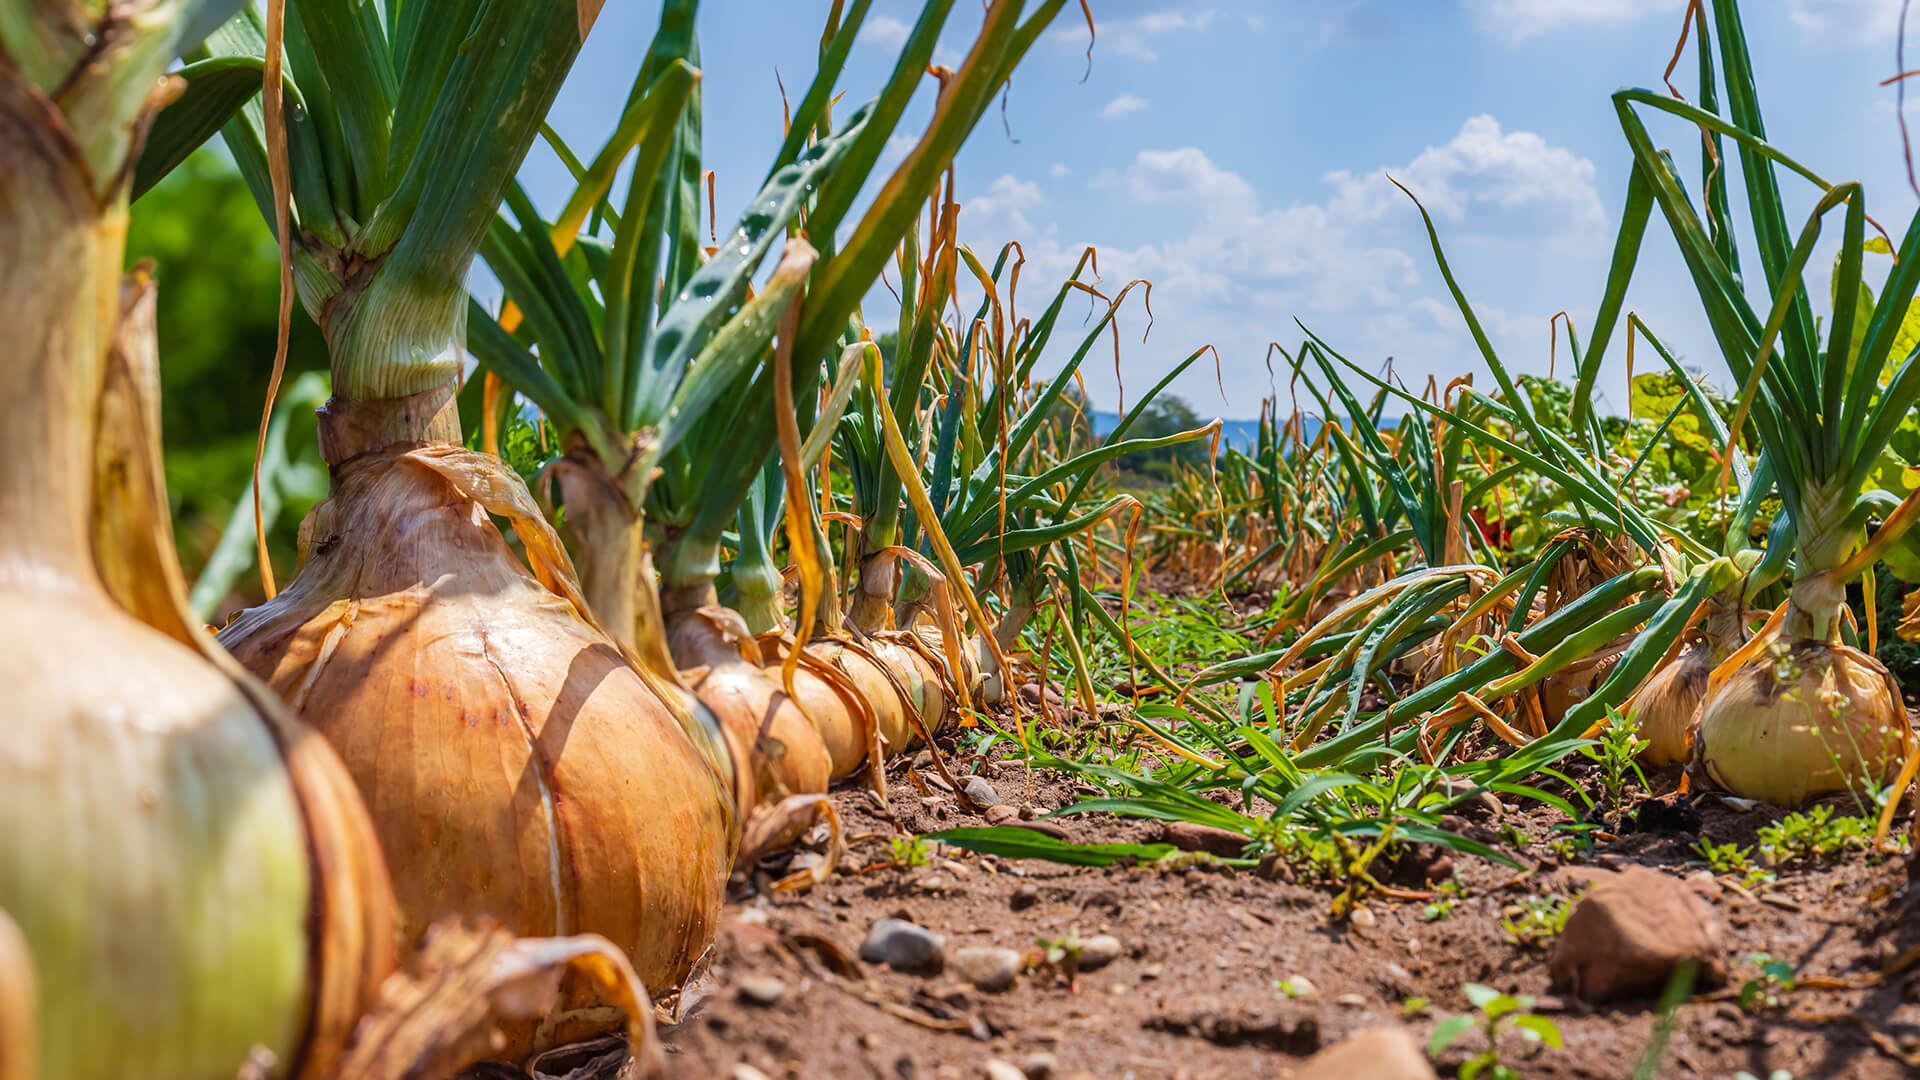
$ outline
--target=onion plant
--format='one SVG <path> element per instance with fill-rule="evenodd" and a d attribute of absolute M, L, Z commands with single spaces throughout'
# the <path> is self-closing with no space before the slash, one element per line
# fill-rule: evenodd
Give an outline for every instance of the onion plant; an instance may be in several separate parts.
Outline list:
<path fill-rule="evenodd" d="M 864 706 L 851 709 L 828 693 L 809 694 L 810 711 L 794 706 L 792 679 L 769 680 L 746 622 L 720 604 L 716 584 L 724 538 L 787 431 L 799 452 L 799 402 L 811 400 L 825 370 L 858 356 L 858 304 L 979 116 L 1064 0 L 993 3 L 967 61 L 943 78 L 940 102 L 927 131 L 857 221 L 852 206 L 923 76 L 952 4 L 926 3 L 879 97 L 834 126 L 830 105 L 842 66 L 871 4 L 858 0 L 832 11 L 821 41 L 821 65 L 772 161 L 764 188 L 711 256 L 701 251 L 697 229 L 699 106 L 690 81 L 668 82 L 695 60 L 692 3 L 671 4 L 619 131 L 582 175 L 582 186 L 558 222 L 542 222 L 525 199 L 509 195 L 514 221 L 497 223 L 485 252 L 525 320 L 518 340 L 503 327 L 487 326 L 475 335 L 481 361 L 541 408 L 555 425 L 567 453 L 552 468 L 592 605 L 659 680 L 681 670 L 718 720 L 736 766 L 736 798 L 744 811 L 780 812 L 793 797 L 813 806 L 832 776 L 868 759 L 874 697 L 889 697 L 885 672 L 873 670 Z M 632 150 L 635 164 L 624 204 L 608 221 L 612 243 L 579 232 L 619 162 Z M 754 292 L 753 276 L 781 237 L 787 246 L 771 276 Z M 791 834 L 806 818 L 766 825 L 768 843 Z M 836 417 L 811 417 L 825 439 Z M 833 242 L 843 222 L 852 226 L 844 245 Z"/>
<path fill-rule="evenodd" d="M 658 995 L 673 991 L 711 942 L 738 833 L 729 761 L 700 713 L 629 665 L 587 604 L 568 556 L 519 478 L 493 457 L 463 448 L 456 399 L 468 343 L 467 272 L 581 44 L 598 6 L 471 0 L 439 5 L 293 0 L 279 20 L 246 10 L 211 35 L 197 63 L 260 63 L 267 93 L 224 122 L 220 132 L 282 242 L 286 277 L 326 339 L 333 395 L 320 413 L 320 442 L 331 493 L 301 524 L 302 562 L 286 589 L 227 625 L 219 640 L 337 746 L 369 806 L 394 874 L 407 940 L 443 914 L 486 915 L 522 937 L 597 931 L 630 955 L 643 983 Z M 522 544 L 511 550 L 493 520 L 509 522 Z"/>
<path fill-rule="evenodd" d="M 1751 419 L 1791 528 L 1794 553 L 1789 597 L 1765 630 L 1715 671 L 1699 716 L 1700 753 L 1710 776 L 1737 793 L 1794 806 L 1814 793 L 1885 781 L 1912 740 L 1898 690 L 1878 659 L 1844 641 L 1845 585 L 1867 572 L 1920 512 L 1920 499 L 1901 500 L 1870 484 L 1882 449 L 1920 396 L 1920 362 L 1893 352 L 1920 277 L 1920 215 L 1911 221 L 1877 300 L 1864 284 L 1868 255 L 1866 193 L 1858 182 L 1831 183 L 1768 143 L 1737 3 L 1721 0 L 1710 5 L 1727 115 L 1713 109 L 1715 74 L 1708 31 L 1701 19 L 1701 107 L 1642 90 L 1620 90 L 1613 101 L 1635 165 L 1625 223 L 1642 226 L 1656 205 L 1675 237 L 1722 355 L 1741 387 L 1734 431 Z M 1670 158 L 1656 148 L 1641 118 L 1642 109 L 1668 113 L 1699 126 L 1716 160 L 1722 137 L 1737 150 L 1752 241 L 1758 252 L 1770 302 L 1757 309 L 1743 287 L 1730 207 L 1711 184 L 1705 210 L 1689 200 Z M 1838 300 L 1821 336 L 1803 273 L 1828 214 L 1844 209 L 1833 294 Z M 1797 238 L 1790 230 L 1777 168 L 1796 174 L 1821 193 Z"/>
<path fill-rule="evenodd" d="M 13 341 L 0 365 L 0 407 L 6 450 L 0 470 L 0 606 L 9 720 L 0 733 L 1 921 L 0 1072 L 27 1069 L 35 1043 L 41 1077 L 183 1080 L 228 1074 L 263 1047 L 289 1076 L 331 1076 L 356 1022 L 393 963 L 393 897 L 366 812 L 332 751 L 214 646 L 187 612 L 159 466 L 155 289 L 146 267 L 122 276 L 128 205 L 142 140 L 159 109 L 183 90 L 166 68 L 234 6 L 190 0 L 102 5 L 54 0 L 0 3 L 0 311 Z M 36 1021 L 22 1015 L 17 982 L 24 969 L 37 979 Z"/>

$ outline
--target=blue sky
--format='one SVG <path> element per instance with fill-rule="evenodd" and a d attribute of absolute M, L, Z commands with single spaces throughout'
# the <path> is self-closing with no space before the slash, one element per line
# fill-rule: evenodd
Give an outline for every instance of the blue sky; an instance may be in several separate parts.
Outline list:
<path fill-rule="evenodd" d="M 1139 276 L 1154 281 L 1152 335 L 1136 302 L 1123 315 L 1122 375 L 1133 394 L 1203 343 L 1219 349 L 1222 378 L 1197 368 L 1175 386 L 1203 415 L 1252 416 L 1269 388 L 1267 342 L 1297 343 L 1296 316 L 1355 360 L 1376 365 L 1389 356 L 1409 383 L 1473 372 L 1478 387 L 1491 382 L 1434 266 L 1415 210 L 1383 177 L 1391 171 L 1433 210 L 1454 269 L 1510 369 L 1547 371 L 1550 316 L 1564 308 L 1585 335 L 1604 282 L 1630 161 L 1608 94 L 1623 84 L 1657 87 L 1679 29 L 1685 0 L 1330 0 L 1315 2 L 1091 0 L 1099 34 L 1088 73 L 1085 29 L 1073 2 L 1016 73 L 1005 116 L 990 112 L 958 159 L 961 238 L 986 260 L 1008 239 L 1025 247 L 1021 311 L 1036 311 L 1089 243 L 1111 288 Z M 1751 0 L 1743 7 L 1771 140 L 1831 180 L 1863 179 L 1870 212 L 1898 237 L 1916 207 L 1902 161 L 1893 90 L 1875 84 L 1895 71 L 1894 35 L 1901 0 Z M 724 223 L 748 201 L 782 135 L 778 75 L 796 101 L 812 74 L 827 0 L 706 0 L 701 13 L 706 154 Z M 655 1 L 607 4 L 555 109 L 555 126 L 584 154 L 610 131 L 659 14 Z M 1694 367 L 1727 382 L 1675 250 L 1656 214 L 1629 302 Z M 879 87 L 919 5 L 879 0 L 849 63 L 843 112 Z M 546 210 L 558 209 L 570 186 L 556 158 L 538 147 L 522 175 Z M 1697 178 L 1697 135 L 1685 125 L 1650 118 L 1655 137 Z M 955 63 L 980 22 L 977 3 L 959 0 L 939 57 Z M 1088 360 L 1089 392 L 1105 408 L 1117 399 L 1110 351 Z M 1610 405 L 1623 404 L 1625 351 L 1615 345 L 1601 389 Z M 1789 183 L 1789 213 L 1797 227 L 1820 193 Z M 901 129 L 916 135 L 932 106 L 930 80 Z M 869 324 L 891 325 L 890 299 L 867 307 Z M 1818 295 L 1826 293 L 1831 254 L 1815 257 Z M 1692 45 L 1675 82 L 1692 97 Z M 882 164 L 892 166 L 910 143 L 902 136 Z"/>

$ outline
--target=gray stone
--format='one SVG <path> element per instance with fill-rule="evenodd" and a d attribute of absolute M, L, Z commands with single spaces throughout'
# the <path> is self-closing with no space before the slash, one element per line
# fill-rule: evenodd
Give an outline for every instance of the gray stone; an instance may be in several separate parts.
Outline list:
<path fill-rule="evenodd" d="M 966 796 L 977 805 L 983 808 L 999 805 L 1002 801 L 997 791 L 990 782 L 983 777 L 975 775 L 968 778 L 963 785 Z"/>
<path fill-rule="evenodd" d="M 905 920 L 888 918 L 875 921 L 859 952 L 860 959 L 868 963 L 885 964 L 897 971 L 921 974 L 937 974 L 944 968 L 944 938 Z"/>
<path fill-rule="evenodd" d="M 1012 949 L 990 946 L 967 946 L 956 950 L 950 961 L 952 972 L 982 991 L 997 992 L 1007 989 L 1014 983 L 1022 963 L 1022 955 Z"/>

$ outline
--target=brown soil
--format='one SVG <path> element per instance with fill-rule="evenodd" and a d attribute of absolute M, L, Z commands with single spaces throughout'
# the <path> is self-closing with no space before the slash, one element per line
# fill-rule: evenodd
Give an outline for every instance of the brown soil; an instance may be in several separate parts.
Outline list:
<path fill-rule="evenodd" d="M 1422 902 L 1370 897 L 1371 928 L 1329 922 L 1332 887 L 1274 881 L 1217 866 L 1074 868 L 938 849 L 927 866 L 894 866 L 890 837 L 982 822 L 937 787 L 893 767 L 891 822 L 863 790 L 843 789 L 834 798 L 852 843 L 851 864 L 824 886 L 796 892 L 769 891 L 783 866 L 762 866 L 731 906 L 708 974 L 689 992 L 682 1022 L 663 1029 L 672 1077 L 752 1077 L 742 1063 L 770 1077 L 984 1077 L 990 1058 L 1033 1069 L 1037 1055 L 1052 1055 L 1052 1077 L 1286 1077 L 1307 1055 L 1357 1029 L 1401 1022 L 1406 999 L 1424 996 L 1431 1005 L 1403 1020 L 1423 1043 L 1437 1019 L 1468 1009 L 1460 987 L 1471 981 L 1533 996 L 1564 1033 L 1566 1049 L 1532 1049 L 1512 1035 L 1501 1042 L 1505 1060 L 1528 1078 L 1631 1076 L 1658 1020 L 1653 1001 L 1594 1008 L 1548 991 L 1547 948 L 1516 946 L 1502 927 L 1503 911 L 1529 895 L 1575 892 L 1590 869 L 1639 864 L 1682 875 L 1698 871 L 1689 834 L 1633 834 L 1597 843 L 1594 855 L 1565 866 L 1545 845 L 1556 811 L 1485 807 L 1467 828 L 1493 833 L 1513 825 L 1532 838 L 1525 872 L 1469 857 L 1452 858 L 1465 894 L 1444 921 L 1424 921 Z M 1758 899 L 1723 885 L 1714 905 L 1726 923 L 1731 982 L 1682 1006 L 1658 1076 L 1727 1078 L 1786 1069 L 1794 1077 L 1900 1077 L 1920 1073 L 1900 1061 L 1920 1048 L 1920 919 L 1903 857 L 1879 863 L 1857 854 L 1823 865 L 1786 867 Z M 1036 938 L 1113 933 L 1124 945 L 1120 960 L 1070 981 L 1055 969 L 1024 973 L 1008 992 L 984 994 L 951 976 L 908 976 L 855 959 L 870 924 L 885 916 L 907 918 L 945 937 L 948 951 L 979 943 L 1031 950 Z M 1043 813 L 1079 798 L 1069 781 L 1003 761 L 978 764 L 1007 802 Z M 1736 1001 L 1740 984 L 1758 972 L 1740 958 L 1760 951 L 1791 963 L 1801 984 L 1774 1010 L 1747 1012 Z M 1701 836 L 1749 844 L 1772 810 L 1740 812 L 1705 798 Z M 1152 822 L 1071 818 L 1049 822 L 1077 841 L 1154 839 Z M 771 1006 L 750 1002 L 740 981 L 773 976 L 785 987 Z M 1470 1034 L 1438 1063 L 1444 1076 L 1484 1043 Z M 1298 976 L 1314 984 L 1313 996 L 1284 998 L 1274 984 Z"/>

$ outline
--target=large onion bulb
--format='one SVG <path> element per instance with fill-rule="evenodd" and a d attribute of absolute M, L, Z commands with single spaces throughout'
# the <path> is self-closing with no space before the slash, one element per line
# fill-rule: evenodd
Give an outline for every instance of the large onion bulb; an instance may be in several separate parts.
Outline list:
<path fill-rule="evenodd" d="M 736 835 L 727 755 L 687 706 L 668 707 L 673 687 L 651 685 L 587 616 L 569 561 L 518 478 L 489 456 L 431 443 L 390 445 L 335 461 L 332 494 L 303 524 L 307 559 L 285 592 L 228 625 L 220 639 L 334 743 L 366 798 L 391 864 L 408 935 L 445 913 L 486 914 L 523 937 L 597 932 L 629 953 L 644 984 L 657 994 L 677 987 L 713 940 Z M 523 541 L 531 570 L 513 555 L 488 514 L 509 518 Z"/>
<path fill-rule="evenodd" d="M 1736 668 L 1724 683 L 1710 690 L 1700 709 L 1697 750 L 1708 776 L 1732 794 L 1795 808 L 1814 795 L 1886 781 L 1899 766 L 1911 736 L 1903 706 L 1888 671 L 1871 655 L 1846 645 L 1782 637 L 1763 644 L 1754 659 Z"/>

